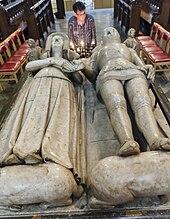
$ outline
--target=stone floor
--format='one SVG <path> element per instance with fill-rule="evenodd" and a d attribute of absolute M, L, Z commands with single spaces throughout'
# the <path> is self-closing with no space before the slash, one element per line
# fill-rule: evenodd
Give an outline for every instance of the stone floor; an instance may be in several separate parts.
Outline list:
<path fill-rule="evenodd" d="M 88 132 L 87 137 L 87 174 L 93 165 L 101 159 L 108 156 L 115 155 L 120 147 L 119 143 L 115 135 L 112 130 L 104 105 L 100 103 L 96 97 L 95 91 L 91 84 L 86 81 L 84 84 L 84 93 L 86 100 L 86 106 L 85 104 L 87 123 L 87 128 Z M 50 212 L 43 211 L 43 214 L 46 214 L 46 218 L 60 218 L 56 215 L 63 215 L 69 212 L 70 216 L 68 217 L 73 218 L 73 214 L 82 214 L 81 218 L 114 218 L 113 217 L 117 211 L 118 219 L 124 210 L 124 216 L 132 219 L 132 214 L 139 216 L 146 214 L 146 212 L 152 211 L 152 216 L 146 218 L 154 218 L 154 208 L 159 206 L 162 203 L 158 196 L 151 199 L 146 199 L 148 198 L 134 200 L 135 202 L 124 205 L 117 208 L 113 211 L 113 207 L 109 212 L 109 216 L 98 208 L 98 211 L 91 211 L 88 205 L 88 200 L 90 195 L 87 191 L 87 194 L 77 203 L 73 206 L 64 208 L 54 209 Z M 120 31 L 122 40 L 124 40 L 126 36 L 124 32 L 120 29 L 117 23 L 113 18 L 113 9 L 97 9 L 88 11 L 91 14 L 95 17 L 97 34 L 97 41 L 100 41 L 101 34 L 104 28 L 110 26 L 114 26 Z M 22 86 L 23 80 L 17 86 L 14 84 L 5 84 L 6 89 L 0 93 L 0 105 L 1 117 L 3 116 L 7 109 L 3 108 L 7 102 L 12 102 L 15 95 L 20 86 Z M 170 81 L 167 79 L 169 75 L 158 75 L 157 79 L 160 85 L 164 91 L 168 98 L 170 98 Z M 62 32 L 67 33 L 67 23 L 68 19 L 72 14 L 72 12 L 66 12 L 66 19 L 56 20 L 55 23 L 55 30 Z M 160 114 L 162 127 L 170 138 L 170 133 L 167 127 L 167 123 L 163 120 L 163 124 L 161 115 Z M 23 214 L 28 215 L 32 209 L 32 205 L 28 208 L 23 210 Z M 22 213 L 16 213 L 15 218 L 22 217 Z M 90 211 L 91 217 L 82 216 L 84 214 L 88 214 Z M 38 216 L 40 209 L 36 208 L 38 209 L 34 209 Z M 166 214 L 162 213 L 163 217 L 159 218 L 167 218 Z M 78 211 L 77 205 L 82 206 Z M 146 210 L 142 213 L 139 213 L 142 209 Z M 128 210 L 135 209 L 135 211 L 131 212 Z M 78 216 L 74 218 L 80 218 L 80 216 Z M 64 216 L 60 217 L 64 219 Z M 157 207 L 157 212 L 159 210 Z"/>

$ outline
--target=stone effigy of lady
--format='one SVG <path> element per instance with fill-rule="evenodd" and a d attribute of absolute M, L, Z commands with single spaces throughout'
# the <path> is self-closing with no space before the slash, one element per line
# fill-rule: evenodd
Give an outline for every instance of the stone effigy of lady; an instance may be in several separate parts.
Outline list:
<path fill-rule="evenodd" d="M 62 57 L 64 40 L 62 35 L 58 34 L 52 34 L 47 38 L 46 51 L 50 53 L 50 57 L 43 59 L 30 62 L 25 66 L 27 71 L 39 71 L 28 86 L 23 92 L 12 110 L 11 116 L 9 118 L 1 131 L 1 148 L 7 147 L 6 153 L 2 154 L 1 155 L 0 163 L 5 163 L 7 159 L 9 160 L 12 153 L 19 159 L 28 163 L 36 163 L 42 160 L 50 159 L 68 168 L 74 168 L 71 159 L 74 159 L 74 151 L 71 151 L 70 146 L 76 147 L 78 132 L 77 110 L 74 87 L 68 76 L 72 72 L 77 71 L 84 67 L 82 63 L 72 63 Z M 42 157 L 39 155 L 41 150 Z"/>
<path fill-rule="evenodd" d="M 96 88 L 98 95 L 100 95 L 107 109 L 111 121 L 112 127 L 120 142 L 121 146 L 119 153 L 122 156 L 126 156 L 139 153 L 140 151 L 139 144 L 134 140 L 131 122 L 127 110 L 127 105 L 123 90 L 125 89 L 134 114 L 139 129 L 143 134 L 150 147 L 151 150 L 170 150 L 170 138 L 163 138 L 159 131 L 158 126 L 152 111 L 151 101 L 149 95 L 148 86 L 146 78 L 147 73 L 149 78 L 153 79 L 154 75 L 151 65 L 145 65 L 141 59 L 138 56 L 134 49 L 128 48 L 125 44 L 120 42 L 120 36 L 116 29 L 109 27 L 103 31 L 101 44 L 95 49 L 91 59 L 91 69 L 87 65 L 83 72 L 91 82 L 96 83 Z"/>
<path fill-rule="evenodd" d="M 67 194 L 56 194 L 53 190 L 51 195 L 56 197 L 50 198 L 55 200 L 58 195 L 58 202 L 67 203 L 68 199 L 75 187 L 75 183 L 73 175 L 80 177 L 80 162 L 77 157 L 80 144 L 80 119 L 78 115 L 78 109 L 75 90 L 72 81 L 70 80 L 71 74 L 76 72 L 84 68 L 84 64 L 76 60 L 69 61 L 63 57 L 63 53 L 67 54 L 68 43 L 67 36 L 61 33 L 52 33 L 47 39 L 45 50 L 42 59 L 29 62 L 26 66 L 26 70 L 30 72 L 38 72 L 29 82 L 25 84 L 10 112 L 0 132 L 0 162 L 1 166 L 19 164 L 24 165 L 15 166 L 4 169 L 6 185 L 10 188 L 10 177 L 16 177 L 14 181 L 20 178 L 21 185 L 35 184 L 43 179 L 43 173 L 46 179 L 47 185 L 43 184 L 41 188 L 47 188 L 52 181 L 54 170 L 60 172 L 58 176 L 61 180 L 58 181 L 60 185 L 56 191 L 64 189 Z M 12 192 L 14 199 L 11 199 L 11 203 L 15 204 L 30 203 L 31 195 L 24 195 L 27 197 L 24 201 L 19 196 L 20 192 L 14 189 Z M 10 197 L 10 190 L 3 189 L 5 193 L 0 196 Z M 57 164 L 47 164 L 43 167 L 40 163 L 51 161 Z M 39 167 L 28 167 L 24 164 L 33 164 L 40 165 Z M 35 202 L 43 201 L 41 199 L 33 197 Z M 49 169 L 49 182 L 45 169 Z M 28 175 L 32 172 L 36 173 L 33 177 Z M 54 181 L 54 189 L 55 187 L 55 180 L 57 180 L 57 172 Z M 69 182 L 67 187 L 65 183 L 68 179 Z M 7 203 L 0 200 L 0 204 Z M 24 175 L 18 176 L 19 172 Z M 14 196 L 15 192 L 18 199 Z M 63 183 L 62 181 L 62 173 L 63 175 Z M 36 194 L 35 190 L 32 194 Z M 13 184 L 13 188 L 16 186 Z"/>

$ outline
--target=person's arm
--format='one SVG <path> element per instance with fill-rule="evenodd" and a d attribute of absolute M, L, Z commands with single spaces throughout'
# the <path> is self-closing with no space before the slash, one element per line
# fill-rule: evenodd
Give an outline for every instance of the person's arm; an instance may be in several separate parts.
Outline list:
<path fill-rule="evenodd" d="M 134 49 L 130 48 L 129 49 L 132 57 L 132 61 L 135 65 L 140 66 L 141 66 L 145 65 L 144 61 L 140 58 Z"/>
<path fill-rule="evenodd" d="M 86 77 L 91 83 L 95 83 L 96 78 L 99 72 L 98 69 L 97 62 L 97 58 L 98 52 L 100 48 L 100 46 L 99 46 L 95 48 L 90 59 L 90 63 L 88 66 L 85 62 L 84 64 L 85 66 L 86 67 L 81 70 Z"/>
<path fill-rule="evenodd" d="M 74 34 L 74 26 L 73 22 L 69 21 L 68 24 L 68 34 L 69 42 L 73 44 L 75 48 L 76 44 Z"/>
<path fill-rule="evenodd" d="M 95 46 L 95 48 L 97 44 L 96 33 L 95 21 L 93 17 L 92 23 L 91 21 L 92 35 L 92 40 L 94 40 Z"/>
<path fill-rule="evenodd" d="M 26 66 L 25 65 L 25 70 L 28 71 L 33 72 L 31 71 L 36 71 L 49 66 L 52 65 L 51 62 L 51 58 L 48 58 L 44 59 L 36 60 L 28 62 Z"/>

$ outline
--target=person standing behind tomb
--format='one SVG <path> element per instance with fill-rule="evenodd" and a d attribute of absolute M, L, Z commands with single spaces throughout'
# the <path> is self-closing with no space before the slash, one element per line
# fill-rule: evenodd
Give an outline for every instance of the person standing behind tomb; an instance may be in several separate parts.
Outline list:
<path fill-rule="evenodd" d="M 94 17 L 86 13 L 86 8 L 84 4 L 81 2 L 79 1 L 75 3 L 74 2 L 73 7 L 74 15 L 69 19 L 68 24 L 68 35 L 70 43 L 70 48 L 74 50 L 75 49 L 79 47 L 89 48 L 93 48 L 95 47 L 97 43 L 96 38 L 96 30 Z"/>

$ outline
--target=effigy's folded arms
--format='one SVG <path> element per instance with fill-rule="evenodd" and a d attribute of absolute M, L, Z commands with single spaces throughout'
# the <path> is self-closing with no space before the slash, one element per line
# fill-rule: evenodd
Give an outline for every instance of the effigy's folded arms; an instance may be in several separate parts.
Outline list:
<path fill-rule="evenodd" d="M 52 66 L 56 66 L 54 67 L 58 68 L 64 72 L 69 73 L 81 70 L 84 68 L 84 65 L 81 61 L 77 62 L 78 60 L 69 61 L 63 58 L 59 58 L 57 59 L 53 57 L 51 57 L 44 59 L 40 60 L 36 60 L 28 63 L 26 66 L 26 70 L 29 71 L 36 71 L 46 67 Z"/>

